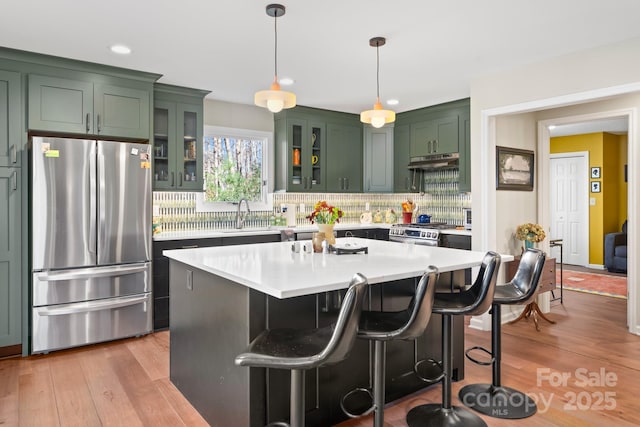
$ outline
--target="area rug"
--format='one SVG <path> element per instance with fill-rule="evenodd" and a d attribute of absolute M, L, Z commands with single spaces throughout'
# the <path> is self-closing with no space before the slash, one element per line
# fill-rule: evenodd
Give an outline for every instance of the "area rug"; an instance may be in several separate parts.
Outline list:
<path fill-rule="evenodd" d="M 627 299 L 627 277 L 615 276 L 603 274 L 581 272 L 568 270 L 565 268 L 563 274 L 563 286 L 565 290 L 569 290 L 620 298 Z M 556 284 L 559 285 L 560 281 L 560 270 L 556 269 Z"/>

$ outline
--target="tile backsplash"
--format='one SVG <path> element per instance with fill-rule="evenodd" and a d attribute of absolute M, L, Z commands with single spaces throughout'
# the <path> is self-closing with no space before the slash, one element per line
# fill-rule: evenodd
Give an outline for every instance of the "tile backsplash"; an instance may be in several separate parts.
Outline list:
<path fill-rule="evenodd" d="M 402 202 L 410 198 L 418 205 L 417 214 L 430 214 L 432 222 L 445 222 L 457 225 L 463 225 L 463 208 L 471 207 L 471 195 L 467 193 L 458 193 L 457 182 L 452 181 L 445 170 L 424 174 L 424 193 L 292 193 L 280 192 L 269 195 L 274 205 L 272 210 L 252 211 L 245 221 L 245 228 L 269 227 L 273 220 L 273 216 L 278 214 L 282 204 L 294 204 L 296 208 L 296 224 L 301 225 L 311 224 L 307 218 L 317 200 L 324 200 L 344 211 L 343 224 L 353 224 L 360 223 L 360 216 L 368 207 L 371 212 L 378 210 L 385 212 L 392 208 L 398 215 L 398 221 L 402 221 Z M 235 227 L 236 211 L 220 212 L 196 212 L 196 192 L 153 192 L 154 213 L 154 223 L 160 223 L 162 231 L 183 231 L 231 229 Z M 299 208 L 302 204 L 305 209 L 303 213 Z"/>

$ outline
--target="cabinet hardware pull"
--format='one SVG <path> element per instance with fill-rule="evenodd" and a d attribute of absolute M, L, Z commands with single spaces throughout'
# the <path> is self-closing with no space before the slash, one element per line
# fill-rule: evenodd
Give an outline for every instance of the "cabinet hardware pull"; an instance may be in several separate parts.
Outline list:
<path fill-rule="evenodd" d="M 181 187 L 182 187 L 183 183 L 183 176 L 182 172 L 179 172 L 178 175 L 178 186 Z"/>
<path fill-rule="evenodd" d="M 438 147 L 439 143 L 437 139 L 433 141 L 435 142 L 434 143 L 435 147 L 434 152 L 437 152 L 438 151 Z"/>
<path fill-rule="evenodd" d="M 13 171 L 12 176 L 12 188 L 14 191 L 17 190 L 17 172 L 15 171 Z"/>
<path fill-rule="evenodd" d="M 175 182 L 174 177 L 175 179 L 174 172 L 171 172 L 171 187 L 174 187 L 175 186 Z"/>
<path fill-rule="evenodd" d="M 14 144 L 10 146 L 11 160 L 13 164 L 17 163 L 17 152 L 15 144 Z"/>
<path fill-rule="evenodd" d="M 345 186 L 345 190 L 349 189 L 349 178 L 347 177 L 344 178 Z"/>
<path fill-rule="evenodd" d="M 100 116 L 98 113 L 97 118 L 97 133 L 100 133 L 101 129 L 101 123 Z"/>
<path fill-rule="evenodd" d="M 196 244 L 197 245 L 185 245 L 180 248 L 184 249 L 189 249 L 196 248 L 200 247 Z"/>
<path fill-rule="evenodd" d="M 85 121 L 86 123 L 86 132 L 89 133 L 90 131 L 90 114 L 88 113 L 87 112 Z"/>

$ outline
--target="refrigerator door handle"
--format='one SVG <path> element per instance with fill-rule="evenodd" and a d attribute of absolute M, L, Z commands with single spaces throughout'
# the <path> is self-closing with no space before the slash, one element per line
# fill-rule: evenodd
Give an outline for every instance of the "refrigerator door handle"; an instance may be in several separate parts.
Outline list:
<path fill-rule="evenodd" d="M 96 253 L 96 232 L 97 210 L 95 194 L 97 194 L 97 180 L 94 172 L 96 168 L 95 163 L 96 163 L 95 154 L 90 156 L 89 161 L 89 194 L 87 195 L 90 202 L 89 205 L 89 243 L 88 251 L 91 253 Z"/>
<path fill-rule="evenodd" d="M 101 246 L 100 251 L 102 252 L 104 248 L 106 236 L 106 217 L 105 219 L 106 211 L 106 192 L 102 187 L 99 192 L 98 209 L 99 210 L 98 215 L 98 240 Z M 100 151 L 98 151 L 98 169 L 97 167 L 98 182 L 105 183 L 105 169 L 104 154 Z"/>
<path fill-rule="evenodd" d="M 48 273 L 38 273 L 34 276 L 38 281 L 45 282 L 50 282 L 71 280 L 104 277 L 115 277 L 138 273 L 147 271 L 149 265 L 142 263 L 144 264 L 133 264 L 129 266 L 116 266 L 100 268 L 98 272 L 95 268 L 72 271 Z"/>
<path fill-rule="evenodd" d="M 131 297 L 111 298 L 103 300 L 85 302 L 61 305 L 59 306 L 43 307 L 35 309 L 40 316 L 54 316 L 75 314 L 110 309 L 125 307 L 142 303 L 146 303 L 148 300 L 148 295 L 144 294 Z"/>

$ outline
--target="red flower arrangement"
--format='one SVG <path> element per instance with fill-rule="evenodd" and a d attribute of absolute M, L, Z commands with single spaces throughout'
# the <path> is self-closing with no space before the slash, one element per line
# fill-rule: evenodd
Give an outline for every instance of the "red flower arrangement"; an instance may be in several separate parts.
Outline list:
<path fill-rule="evenodd" d="M 313 213 L 312 211 L 309 216 L 305 217 L 310 220 L 313 225 L 313 223 L 324 224 L 333 224 L 339 221 L 344 214 L 342 210 L 334 206 L 329 205 L 326 201 L 320 201 L 315 204 Z"/>

